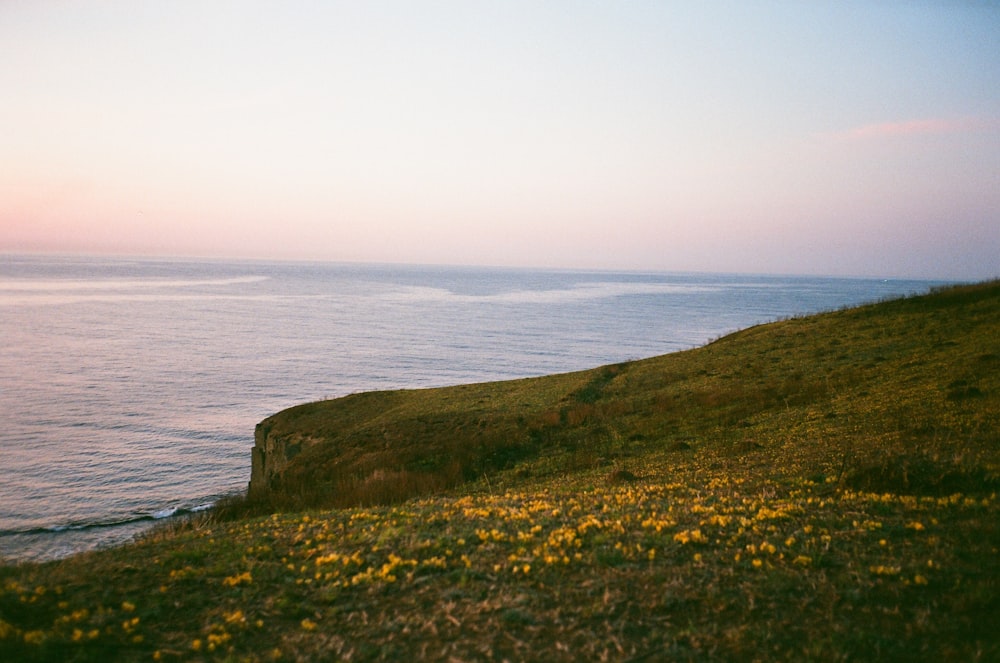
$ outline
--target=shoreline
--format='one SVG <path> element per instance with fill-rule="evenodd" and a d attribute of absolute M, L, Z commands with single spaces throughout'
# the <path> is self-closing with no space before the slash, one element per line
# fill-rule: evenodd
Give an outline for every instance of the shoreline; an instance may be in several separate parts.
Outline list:
<path fill-rule="evenodd" d="M 165 526 L 211 512 L 221 499 L 240 495 L 236 492 L 218 496 L 214 501 L 190 507 L 168 507 L 155 512 L 113 521 L 98 521 L 49 527 L 38 527 L 0 532 L 0 560 L 8 564 L 39 563 L 62 560 L 81 554 L 130 544 L 146 533 L 160 526 Z"/>

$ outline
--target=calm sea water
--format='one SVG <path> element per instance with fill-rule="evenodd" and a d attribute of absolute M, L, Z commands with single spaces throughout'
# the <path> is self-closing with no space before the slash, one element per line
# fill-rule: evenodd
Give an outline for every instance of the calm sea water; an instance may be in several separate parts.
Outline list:
<path fill-rule="evenodd" d="M 219 497 L 246 489 L 255 423 L 274 412 L 299 403 L 374 389 L 425 387 L 541 375 L 586 368 L 698 346 L 725 333 L 775 319 L 928 290 L 935 282 L 653 273 L 631 273 L 302 263 L 184 261 L 0 255 L 0 556 L 8 560 L 43 560 L 126 541 L 158 520 L 207 508 Z"/>

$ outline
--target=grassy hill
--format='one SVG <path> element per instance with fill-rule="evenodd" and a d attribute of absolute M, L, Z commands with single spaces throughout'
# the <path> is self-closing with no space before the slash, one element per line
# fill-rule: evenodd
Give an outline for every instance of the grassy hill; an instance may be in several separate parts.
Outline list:
<path fill-rule="evenodd" d="M 0 567 L 0 660 L 386 660 L 404 657 L 434 660 L 1000 660 L 1000 304 L 1000 281 L 754 327 L 690 351 L 563 375 L 438 389 L 368 393 L 291 408 L 260 424 L 268 439 L 298 451 L 281 474 L 213 514 L 120 548 L 47 564 Z"/>

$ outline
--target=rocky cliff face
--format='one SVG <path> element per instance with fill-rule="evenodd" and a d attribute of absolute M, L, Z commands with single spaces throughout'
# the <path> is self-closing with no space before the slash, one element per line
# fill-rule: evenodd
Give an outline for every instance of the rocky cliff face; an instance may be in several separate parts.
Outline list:
<path fill-rule="evenodd" d="M 291 460 L 313 441 L 309 437 L 298 435 L 280 435 L 275 432 L 271 420 L 267 419 L 258 424 L 255 429 L 255 443 L 252 449 L 251 476 L 248 491 L 252 493 L 273 488 Z"/>

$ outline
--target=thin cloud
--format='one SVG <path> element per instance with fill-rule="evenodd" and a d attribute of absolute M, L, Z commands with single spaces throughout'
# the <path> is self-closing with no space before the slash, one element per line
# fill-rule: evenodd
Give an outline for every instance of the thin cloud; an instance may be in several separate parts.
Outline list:
<path fill-rule="evenodd" d="M 995 129 L 1000 128 L 1000 120 L 993 118 L 963 118 L 959 119 L 939 118 L 925 118 L 898 121 L 868 124 L 845 131 L 831 134 L 835 138 L 843 140 L 868 140 L 886 138 L 925 135 L 941 135 L 965 133 Z"/>
<path fill-rule="evenodd" d="M 853 137 L 858 138 L 922 134 L 933 134 L 952 133 L 965 130 L 965 123 L 942 119 L 919 119 L 900 122 L 890 122 L 866 125 L 852 130 L 849 134 Z"/>

